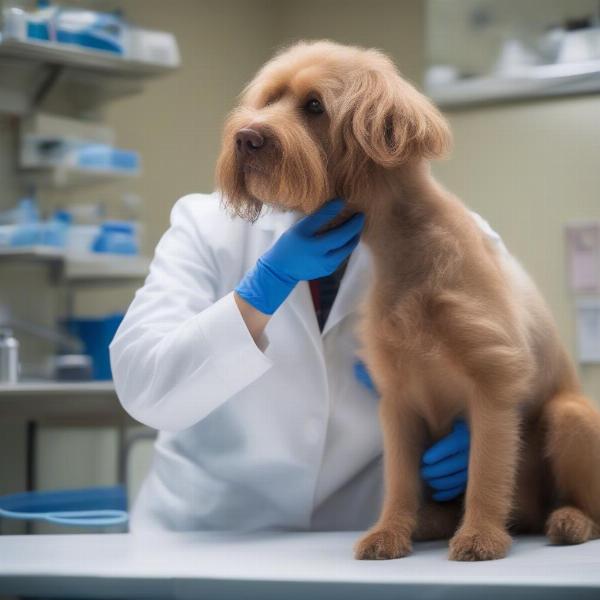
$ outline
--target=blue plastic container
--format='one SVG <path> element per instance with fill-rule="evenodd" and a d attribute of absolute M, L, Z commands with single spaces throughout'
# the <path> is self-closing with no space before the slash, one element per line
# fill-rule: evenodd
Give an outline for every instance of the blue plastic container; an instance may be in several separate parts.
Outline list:
<path fill-rule="evenodd" d="M 109 355 L 109 346 L 124 316 L 122 312 L 98 318 L 85 318 L 69 319 L 66 323 L 67 330 L 81 340 L 84 346 L 85 353 L 91 356 L 93 377 L 96 380 L 108 380 L 112 379 Z"/>

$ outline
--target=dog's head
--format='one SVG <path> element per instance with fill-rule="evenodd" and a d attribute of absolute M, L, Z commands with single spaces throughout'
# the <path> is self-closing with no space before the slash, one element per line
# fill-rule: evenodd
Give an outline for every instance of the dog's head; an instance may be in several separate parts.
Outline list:
<path fill-rule="evenodd" d="M 399 75 L 392 62 L 380 52 L 320 41 L 298 44 L 277 55 L 262 68 L 243 93 L 239 107 L 232 112 L 225 125 L 222 150 L 217 167 L 217 183 L 229 208 L 236 214 L 252 220 L 257 218 L 264 203 L 310 214 L 332 196 L 340 196 L 351 202 L 366 201 L 372 183 L 385 170 L 396 169 L 410 160 L 434 158 L 443 155 L 449 145 L 450 135 L 446 122 L 431 102 Z"/>

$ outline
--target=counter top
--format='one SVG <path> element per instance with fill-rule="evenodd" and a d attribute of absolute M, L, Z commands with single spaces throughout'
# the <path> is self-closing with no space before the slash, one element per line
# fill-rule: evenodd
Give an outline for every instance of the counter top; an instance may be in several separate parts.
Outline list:
<path fill-rule="evenodd" d="M 253 598 L 260 599 L 329 598 L 370 600 L 393 598 L 498 599 L 527 597 L 548 599 L 569 597 L 576 593 L 578 598 L 600 598 L 600 541 L 569 547 L 553 547 L 542 537 L 525 537 L 517 539 L 507 559 L 476 563 L 448 562 L 446 542 L 418 543 L 412 556 L 400 560 L 359 562 L 352 558 L 352 546 L 360 534 L 356 532 L 329 532 L 324 533 L 269 533 L 240 535 L 220 533 L 183 533 L 142 535 L 122 534 L 13 536 L 0 537 L 0 594 L 27 596 L 94 598 Z"/>

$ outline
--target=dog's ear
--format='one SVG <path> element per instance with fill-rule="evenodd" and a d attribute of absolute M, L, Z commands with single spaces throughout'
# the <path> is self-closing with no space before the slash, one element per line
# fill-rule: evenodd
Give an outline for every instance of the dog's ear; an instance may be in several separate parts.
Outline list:
<path fill-rule="evenodd" d="M 338 115 L 345 147 L 356 143 L 369 158 L 377 164 L 386 168 L 394 168 L 412 157 L 437 158 L 444 156 L 451 144 L 451 134 L 445 119 L 434 105 L 409 83 L 400 77 L 391 65 L 385 71 L 380 69 L 366 70 L 353 79 L 342 99 Z"/>

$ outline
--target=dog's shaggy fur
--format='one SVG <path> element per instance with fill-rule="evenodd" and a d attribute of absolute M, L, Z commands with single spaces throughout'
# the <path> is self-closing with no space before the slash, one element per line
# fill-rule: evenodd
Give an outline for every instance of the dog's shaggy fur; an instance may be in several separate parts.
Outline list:
<path fill-rule="evenodd" d="M 411 550 L 411 540 L 450 537 L 450 559 L 480 560 L 504 557 L 511 543 L 509 529 L 536 532 L 545 529 L 552 543 L 580 543 L 600 535 L 600 414 L 581 393 L 576 373 L 561 343 L 548 310 L 533 284 L 514 259 L 488 241 L 464 205 L 433 180 L 427 160 L 444 155 L 451 141 L 448 126 L 436 108 L 408 82 L 402 79 L 389 59 L 379 52 L 321 42 L 296 44 L 267 63 L 245 90 L 240 104 L 227 121 L 218 169 L 218 184 L 231 211 L 255 220 L 264 203 L 311 213 L 334 195 L 347 199 L 350 212 L 363 211 L 367 217 L 363 237 L 374 258 L 374 282 L 363 305 L 360 334 L 366 364 L 381 395 L 380 410 L 384 435 L 385 501 L 379 520 L 355 547 L 358 559 L 385 559 L 405 556 Z M 430 500 L 418 474 L 423 449 L 446 433 L 460 414 L 468 419 L 471 435 L 468 487 L 463 501 L 438 505 Z M 239 130 L 258 132 L 260 142 L 240 151 Z M 325 110 L 315 111 L 315 99 Z"/>

